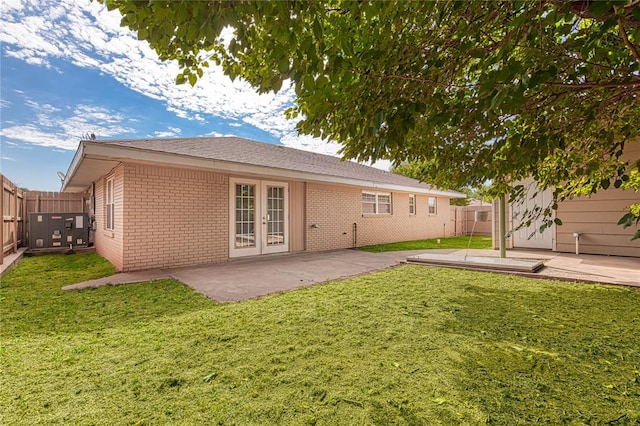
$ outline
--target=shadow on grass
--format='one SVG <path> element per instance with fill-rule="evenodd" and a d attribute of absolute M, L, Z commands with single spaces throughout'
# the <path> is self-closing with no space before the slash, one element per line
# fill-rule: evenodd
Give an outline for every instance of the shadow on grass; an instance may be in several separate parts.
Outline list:
<path fill-rule="evenodd" d="M 62 286 L 76 282 L 98 278 L 114 274 L 113 266 L 97 254 L 78 254 L 74 255 L 54 255 L 26 258 L 2 278 L 0 290 L 0 301 L 2 305 L 1 334 L 8 337 L 35 334 L 77 333 L 95 331 L 175 316 L 212 306 L 214 302 L 196 293 L 178 281 L 166 280 L 120 286 L 110 286 L 79 291 L 62 291 Z"/>
<path fill-rule="evenodd" d="M 446 327 L 466 340 L 475 341 L 462 356 L 462 379 L 458 384 L 459 392 L 486 414 L 487 424 L 573 423 L 586 424 L 636 424 L 640 419 L 640 377 L 636 367 L 640 362 L 637 335 L 628 331 L 638 322 L 637 309 L 640 298 L 640 292 L 634 289 L 597 285 L 532 282 L 511 277 L 498 280 L 486 277 L 481 285 L 466 284 L 450 298 L 457 307 Z"/>
<path fill-rule="evenodd" d="M 492 241 L 491 237 L 483 236 L 474 236 L 470 237 L 464 236 L 458 237 L 440 238 L 434 239 L 418 240 L 392 243 L 366 246 L 360 247 L 361 250 L 374 253 L 392 251 L 415 250 L 425 250 L 438 249 L 442 250 L 449 249 L 485 249 L 487 250 L 492 248 Z"/>

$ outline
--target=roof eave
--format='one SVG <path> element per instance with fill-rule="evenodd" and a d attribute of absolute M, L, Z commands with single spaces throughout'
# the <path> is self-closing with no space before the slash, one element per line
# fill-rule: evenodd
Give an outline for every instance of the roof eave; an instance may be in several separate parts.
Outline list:
<path fill-rule="evenodd" d="M 84 146 L 82 141 L 80 141 L 77 149 L 75 154 L 62 182 L 61 187 L 61 192 L 66 192 L 69 185 L 79 166 L 84 155 Z"/>
<path fill-rule="evenodd" d="M 83 161 L 89 159 L 111 162 L 131 162 L 190 167 L 232 173 L 272 176 L 300 180 L 308 180 L 327 183 L 342 184 L 382 190 L 391 190 L 440 196 L 451 198 L 465 198 L 465 195 L 454 191 L 447 191 L 425 187 L 418 187 L 356 179 L 301 171 L 211 159 L 193 156 L 106 144 L 92 141 L 82 141 L 68 171 L 63 187 L 64 191 L 82 166 Z M 94 181 L 99 178 L 97 170 Z"/>

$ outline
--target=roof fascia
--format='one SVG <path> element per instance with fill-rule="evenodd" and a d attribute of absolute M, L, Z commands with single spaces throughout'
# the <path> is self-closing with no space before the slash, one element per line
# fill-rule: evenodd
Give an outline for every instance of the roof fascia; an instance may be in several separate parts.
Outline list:
<path fill-rule="evenodd" d="M 80 165 L 81 161 L 84 157 L 84 142 L 80 140 L 78 147 L 66 174 L 61 186 L 61 192 L 65 192 L 66 189 L 71 179 L 75 174 L 77 170 Z"/>

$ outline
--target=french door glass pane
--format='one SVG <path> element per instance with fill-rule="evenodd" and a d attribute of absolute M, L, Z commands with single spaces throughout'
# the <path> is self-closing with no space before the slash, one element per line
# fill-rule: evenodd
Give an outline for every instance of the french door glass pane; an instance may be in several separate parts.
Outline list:
<path fill-rule="evenodd" d="M 256 243 L 255 232 L 255 185 L 240 184 L 236 184 L 235 201 L 235 248 L 251 247 L 255 247 Z"/>
<path fill-rule="evenodd" d="M 284 187 L 267 186 L 267 240 L 266 242 L 268 246 L 281 245 L 285 245 L 284 212 Z"/>

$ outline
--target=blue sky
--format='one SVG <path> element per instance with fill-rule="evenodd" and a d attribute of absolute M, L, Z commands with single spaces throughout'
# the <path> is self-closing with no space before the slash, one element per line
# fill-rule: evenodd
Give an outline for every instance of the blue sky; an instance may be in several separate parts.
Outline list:
<path fill-rule="evenodd" d="M 0 5 L 0 108 L 1 172 L 19 186 L 35 190 L 59 191 L 60 183 L 56 171 L 66 172 L 80 139 L 87 134 L 95 133 L 98 139 L 164 137 L 221 136 L 232 135 L 334 155 L 339 148 L 337 144 L 297 135 L 294 122 L 286 119 L 282 113 L 293 101 L 293 90 L 287 86 L 277 94 L 258 95 L 249 85 L 240 81 L 232 82 L 218 68 L 211 68 L 194 88 L 187 85 L 177 86 L 173 83 L 179 67 L 174 63 L 161 62 L 146 43 L 138 41 L 134 33 L 119 26 L 120 16 L 117 12 L 108 12 L 102 3 L 85 0 L 1 0 Z M 376 164 L 384 169 L 388 164 Z"/>

